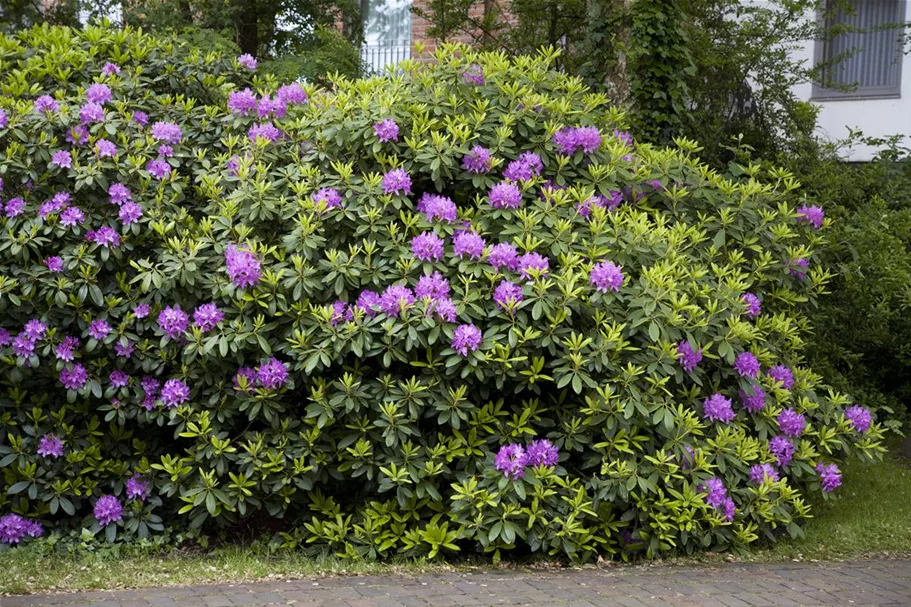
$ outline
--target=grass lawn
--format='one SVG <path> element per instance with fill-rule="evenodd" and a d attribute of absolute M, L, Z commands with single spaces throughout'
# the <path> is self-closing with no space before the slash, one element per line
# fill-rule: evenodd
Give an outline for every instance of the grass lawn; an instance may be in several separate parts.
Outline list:
<path fill-rule="evenodd" d="M 59 590 L 74 590 L 249 581 L 339 574 L 414 573 L 478 567 L 477 562 L 449 565 L 408 562 L 379 564 L 367 562 L 315 561 L 292 553 L 270 554 L 256 550 L 237 548 L 220 549 L 204 554 L 107 556 L 89 554 L 72 557 L 60 556 L 48 557 L 26 547 L 0 553 L 0 593 L 25 593 Z M 793 541 L 783 541 L 768 547 L 756 547 L 747 554 L 737 556 L 738 560 L 767 561 L 790 559 L 840 559 L 882 556 L 911 555 L 911 461 L 890 459 L 880 464 L 868 465 L 853 462 L 847 467 L 838 500 L 819 501 L 814 509 L 815 518 L 805 525 L 806 537 Z M 724 558 L 730 561 L 731 555 L 707 555 L 689 561 L 694 562 Z"/>

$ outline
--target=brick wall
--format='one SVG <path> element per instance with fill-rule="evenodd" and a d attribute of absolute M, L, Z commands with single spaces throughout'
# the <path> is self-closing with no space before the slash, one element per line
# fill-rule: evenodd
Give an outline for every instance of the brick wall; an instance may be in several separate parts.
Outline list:
<path fill-rule="evenodd" d="M 425 52 L 432 53 L 437 49 L 438 41 L 429 37 L 428 32 L 430 24 L 427 20 L 415 14 L 412 14 L 412 25 L 411 29 L 412 37 L 412 56 L 416 56 L 415 45 L 416 42 L 422 42 L 425 46 Z M 474 18 L 481 19 L 484 14 L 484 2 L 479 2 L 472 5 L 470 9 L 470 15 Z M 468 44 L 472 44 L 472 37 L 467 34 L 463 34 L 452 38 L 448 42 L 459 42 Z M 424 10 L 427 10 L 427 0 L 413 0 L 413 7 Z"/>

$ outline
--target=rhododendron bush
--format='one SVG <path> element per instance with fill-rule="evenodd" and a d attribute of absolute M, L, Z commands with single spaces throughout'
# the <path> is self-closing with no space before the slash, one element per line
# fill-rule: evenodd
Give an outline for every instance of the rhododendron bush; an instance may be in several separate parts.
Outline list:
<path fill-rule="evenodd" d="M 829 278 L 813 261 L 827 224 L 822 209 L 804 206 L 793 179 L 743 166 L 723 176 L 699 164 L 689 141 L 667 150 L 639 144 L 623 128 L 623 114 L 576 79 L 550 69 L 553 56 L 514 59 L 457 48 L 441 51 L 430 63 L 405 62 L 395 74 L 359 81 L 338 80 L 330 91 L 260 77 L 254 59 L 197 54 L 137 33 L 39 28 L 0 42 L 0 177 L 0 365 L 1 541 L 12 545 L 49 532 L 96 533 L 113 540 L 153 536 L 169 525 L 203 530 L 283 518 L 277 542 L 319 553 L 374 557 L 471 552 L 540 551 L 573 559 L 734 546 L 799 530 L 808 492 L 836 493 L 846 455 L 879 456 L 881 430 L 862 403 L 832 392 L 801 362 L 807 312 Z"/>

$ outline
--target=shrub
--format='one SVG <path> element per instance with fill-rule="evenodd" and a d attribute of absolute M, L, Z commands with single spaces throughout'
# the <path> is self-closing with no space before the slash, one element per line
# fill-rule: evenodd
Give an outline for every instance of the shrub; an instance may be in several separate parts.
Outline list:
<path fill-rule="evenodd" d="M 64 532 L 82 527 L 110 538 L 148 535 L 169 524 L 205 529 L 268 518 L 287 518 L 282 544 L 348 556 L 437 555 L 451 550 L 534 550 L 581 560 L 601 555 L 727 547 L 798 528 L 808 491 L 838 486 L 837 464 L 848 452 L 877 457 L 881 430 L 844 396 L 830 392 L 803 362 L 804 302 L 812 302 L 831 277 L 814 263 L 822 237 L 796 208 L 794 185 L 784 172 L 771 173 L 775 187 L 760 184 L 758 171 L 722 176 L 695 161 L 690 141 L 673 151 L 636 143 L 623 131 L 623 115 L 573 77 L 549 69 L 554 56 L 508 58 L 457 47 L 441 50 L 433 64 L 402 63 L 401 72 L 362 81 L 337 80 L 332 90 L 280 88 L 255 76 L 249 93 L 232 57 L 171 58 L 163 73 L 200 69 L 198 100 L 158 90 L 169 81 L 145 62 L 153 42 L 132 32 L 44 30 L 3 40 L 5 128 L 1 131 L 5 212 L 0 239 L 0 322 L 7 331 L 0 415 L 9 434 L 0 452 L 4 492 L 0 509 Z M 66 144 L 66 130 L 99 112 L 85 101 L 108 95 L 93 81 L 110 87 L 103 121 L 90 122 L 88 143 Z M 46 115 L 34 109 L 32 99 L 52 93 L 61 107 Z M 102 138 L 111 140 L 119 152 L 99 159 Z M 120 75 L 102 75 L 108 60 L 119 62 Z M 134 123 L 137 109 L 150 115 L 147 126 Z"/>

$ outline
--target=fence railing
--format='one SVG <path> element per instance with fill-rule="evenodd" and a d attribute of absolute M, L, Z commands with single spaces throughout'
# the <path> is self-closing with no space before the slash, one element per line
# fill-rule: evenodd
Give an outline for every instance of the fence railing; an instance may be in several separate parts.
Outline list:
<path fill-rule="evenodd" d="M 394 65 L 410 57 L 410 42 L 406 40 L 401 41 L 384 41 L 384 43 L 376 45 L 370 44 L 363 45 L 361 51 L 361 58 L 366 67 L 369 72 L 380 72 L 385 66 Z"/>

